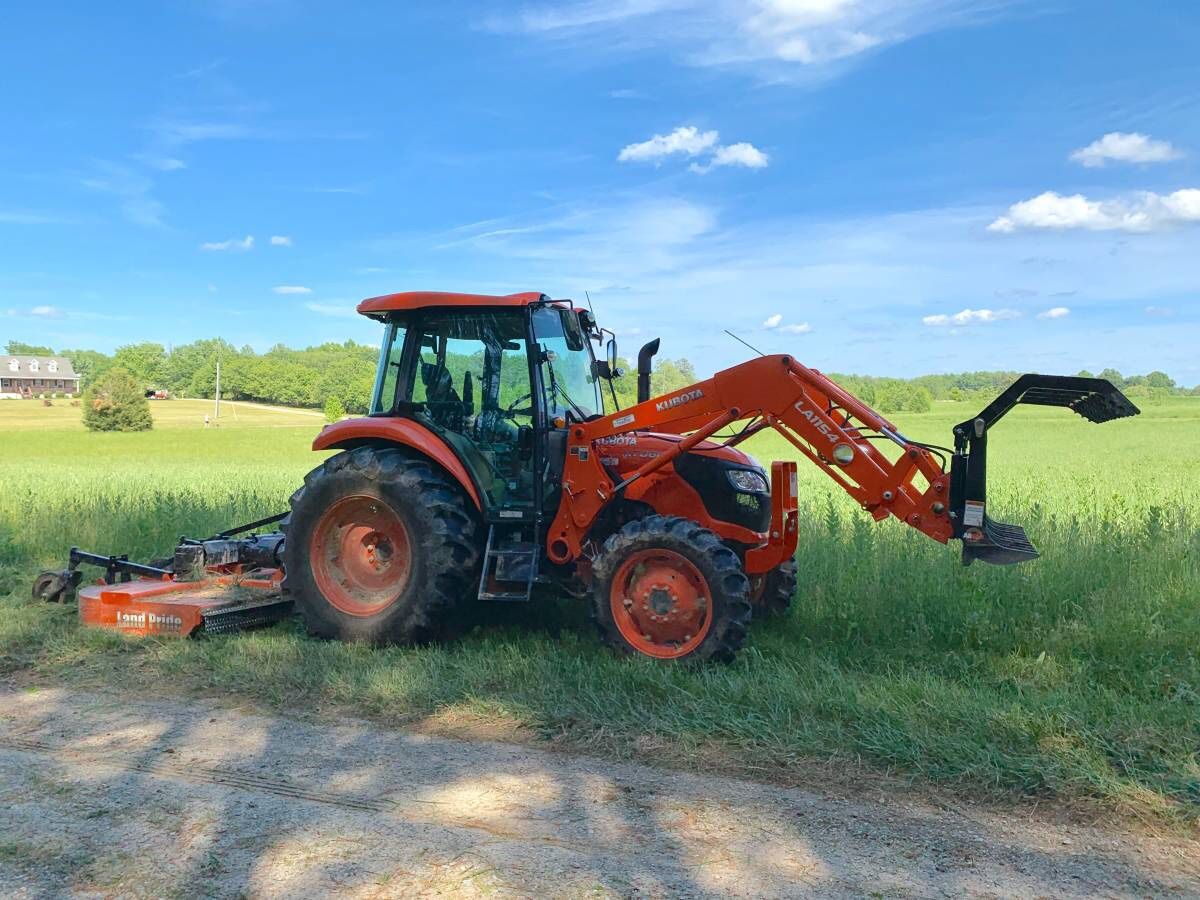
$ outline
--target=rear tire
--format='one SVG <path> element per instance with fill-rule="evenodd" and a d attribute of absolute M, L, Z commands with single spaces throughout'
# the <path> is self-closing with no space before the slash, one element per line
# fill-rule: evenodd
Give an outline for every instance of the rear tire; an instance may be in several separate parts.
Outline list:
<path fill-rule="evenodd" d="M 621 653 L 646 655 L 657 659 L 729 662 L 744 643 L 751 616 L 749 583 L 737 554 L 725 545 L 716 534 L 686 518 L 654 516 L 628 523 L 609 537 L 595 563 L 591 610 L 603 640 Z"/>
<path fill-rule="evenodd" d="M 478 582 L 480 556 L 476 518 L 460 488 L 429 462 L 396 448 L 361 447 L 333 456 L 306 476 L 304 486 L 290 498 L 291 514 L 281 527 L 285 533 L 284 558 L 286 586 L 309 633 L 317 637 L 370 644 L 421 643 L 446 635 L 455 625 L 455 608 Z"/>
<path fill-rule="evenodd" d="M 751 595 L 751 601 L 756 617 L 775 616 L 784 616 L 791 608 L 798 586 L 798 567 L 795 558 L 785 561 L 770 571 L 758 581 Z"/>

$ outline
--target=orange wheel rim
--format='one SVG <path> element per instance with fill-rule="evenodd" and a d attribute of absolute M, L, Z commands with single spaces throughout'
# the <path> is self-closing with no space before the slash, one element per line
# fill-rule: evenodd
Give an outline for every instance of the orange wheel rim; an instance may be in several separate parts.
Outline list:
<path fill-rule="evenodd" d="M 696 566 L 683 555 L 667 549 L 649 549 L 636 552 L 620 565 L 610 586 L 610 610 L 619 632 L 629 645 L 642 654 L 661 659 L 685 657 L 703 642 L 712 625 L 712 599 L 707 581 Z"/>
<path fill-rule="evenodd" d="M 341 498 L 328 508 L 318 521 L 310 541 L 310 564 L 317 585 L 324 597 L 338 610 L 353 616 L 370 616 L 383 610 L 392 604 L 408 584 L 412 565 L 411 543 L 407 529 L 395 510 L 379 498 L 362 495 Z"/>

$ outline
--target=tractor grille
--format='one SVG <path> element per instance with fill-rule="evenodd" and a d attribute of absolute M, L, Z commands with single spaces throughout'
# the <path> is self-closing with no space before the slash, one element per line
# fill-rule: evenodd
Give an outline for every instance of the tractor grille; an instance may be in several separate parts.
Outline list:
<path fill-rule="evenodd" d="M 688 452 L 676 459 L 674 465 L 676 472 L 698 492 L 709 515 L 716 519 L 738 525 L 760 533 L 769 530 L 771 515 L 771 499 L 769 493 L 746 493 L 735 490 L 730 483 L 726 472 L 737 469 L 750 469 L 761 474 L 761 470 L 755 467 L 734 464 L 724 460 L 701 454 Z"/>

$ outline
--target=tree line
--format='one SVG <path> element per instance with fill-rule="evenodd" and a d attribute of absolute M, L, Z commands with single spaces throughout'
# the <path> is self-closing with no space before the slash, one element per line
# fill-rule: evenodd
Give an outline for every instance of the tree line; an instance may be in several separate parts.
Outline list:
<path fill-rule="evenodd" d="M 85 386 L 113 368 L 125 369 L 142 389 L 163 389 L 177 396 L 210 398 L 214 395 L 217 365 L 220 359 L 222 397 L 308 408 L 342 409 L 355 414 L 367 412 L 378 355 L 377 347 L 348 340 L 295 349 L 279 344 L 262 354 L 215 337 L 169 348 L 151 341 L 122 345 L 111 355 L 92 350 L 58 349 L 12 341 L 6 347 L 8 355 L 57 355 L 69 358 Z M 830 377 L 870 405 L 884 413 L 928 411 L 935 401 L 988 402 L 1021 374 L 1010 370 L 928 375 L 906 379 L 830 373 Z M 1188 394 L 1200 396 L 1200 387 L 1184 389 L 1162 371 L 1127 377 L 1112 368 L 1098 373 L 1136 399 Z M 685 358 L 656 358 L 652 391 L 659 395 L 683 388 L 698 380 L 693 364 Z M 623 408 L 636 402 L 636 366 L 621 358 L 622 376 L 613 382 L 618 401 Z"/>

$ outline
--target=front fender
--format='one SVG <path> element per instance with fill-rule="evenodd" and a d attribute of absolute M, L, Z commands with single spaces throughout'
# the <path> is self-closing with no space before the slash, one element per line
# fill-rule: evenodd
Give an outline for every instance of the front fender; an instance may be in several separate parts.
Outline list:
<path fill-rule="evenodd" d="M 313 441 L 313 451 L 350 448 L 376 442 L 399 444 L 416 450 L 438 465 L 460 484 L 467 495 L 481 512 L 483 507 L 479 493 L 466 468 L 450 446 L 429 428 L 410 419 L 378 417 L 364 417 L 344 420 L 325 426 Z"/>

